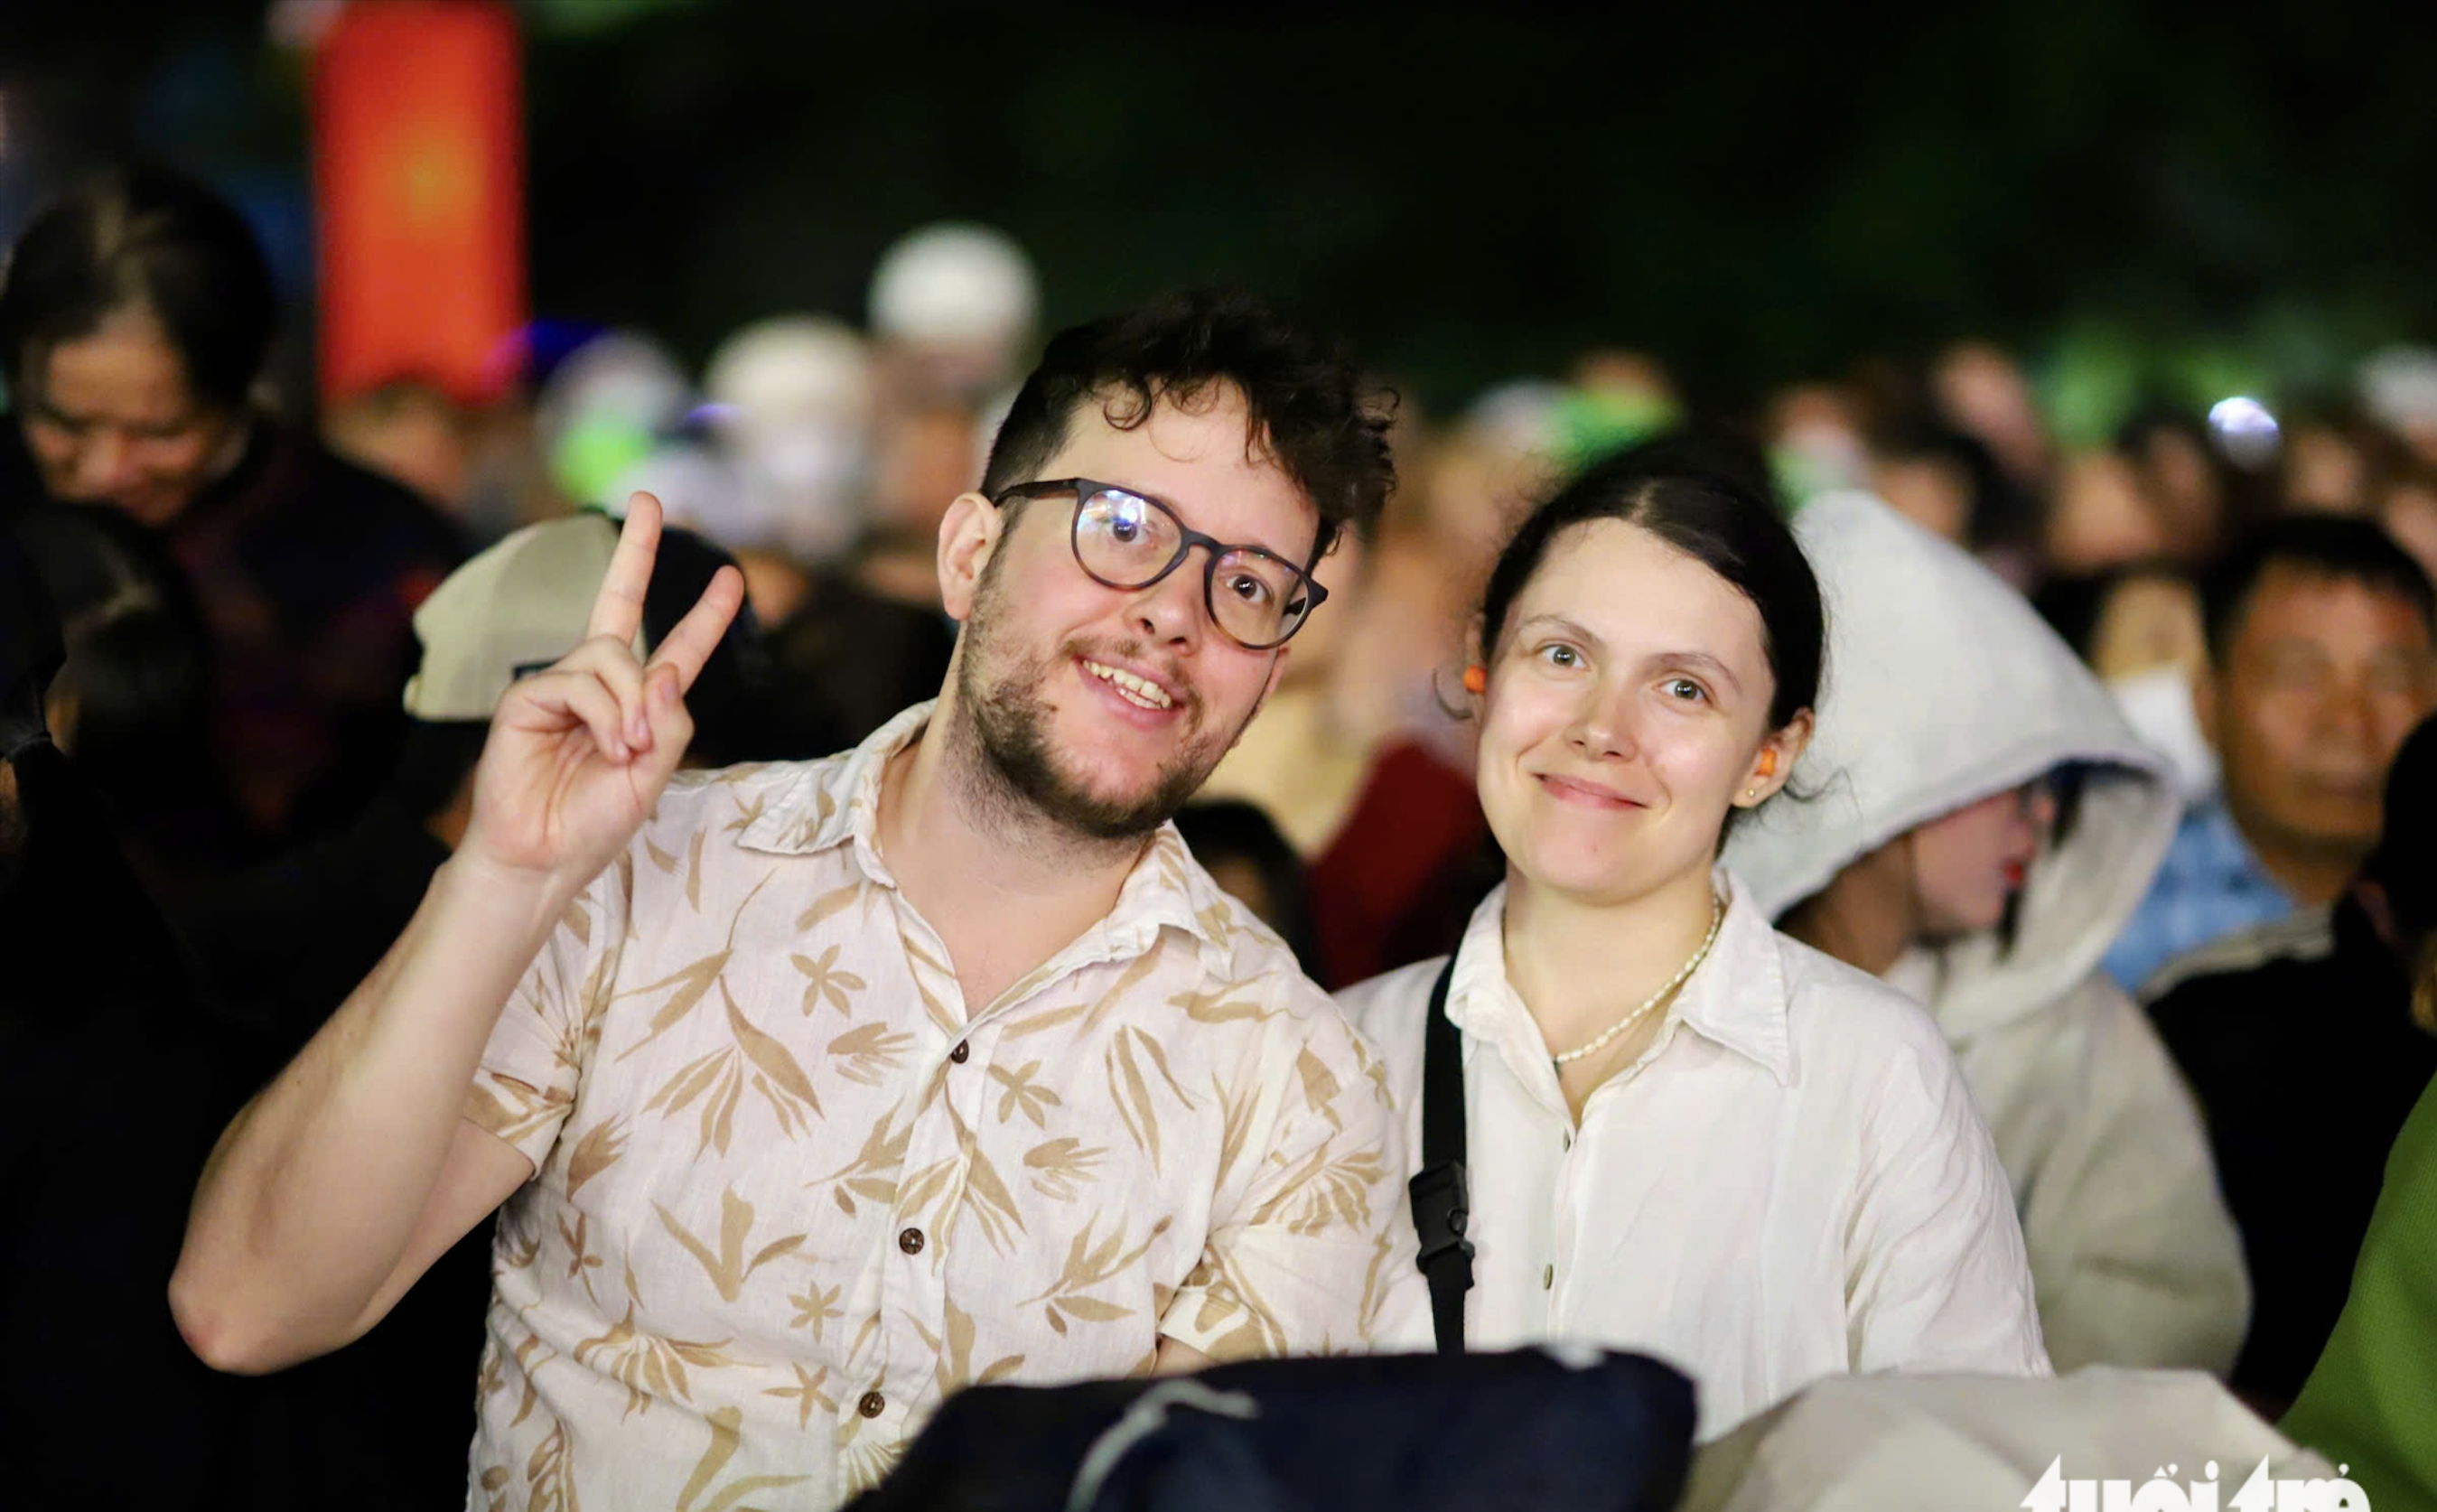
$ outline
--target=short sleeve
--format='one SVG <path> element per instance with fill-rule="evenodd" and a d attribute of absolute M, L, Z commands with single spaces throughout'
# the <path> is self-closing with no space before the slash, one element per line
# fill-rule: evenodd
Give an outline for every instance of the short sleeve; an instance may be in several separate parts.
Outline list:
<path fill-rule="evenodd" d="M 1427 1306 L 1413 1257 L 1417 1246 L 1405 1203 L 1403 1123 L 1378 1060 L 1324 997 L 1299 981 L 1287 989 L 1309 993 L 1312 1011 L 1302 1020 L 1281 1016 L 1275 1051 L 1260 1058 L 1250 1083 L 1235 1091 L 1252 1100 L 1246 1143 L 1223 1176 L 1204 1253 L 1162 1316 L 1161 1334 L 1219 1360 L 1363 1350 L 1410 1331 L 1411 1315 Z"/>
<path fill-rule="evenodd" d="M 625 936 L 633 870 L 630 851 L 595 879 L 570 906 L 509 998 L 484 1049 L 463 1111 L 465 1119 L 515 1147 L 539 1169 L 546 1163 L 574 1099 L 615 976 L 619 949 Z"/>

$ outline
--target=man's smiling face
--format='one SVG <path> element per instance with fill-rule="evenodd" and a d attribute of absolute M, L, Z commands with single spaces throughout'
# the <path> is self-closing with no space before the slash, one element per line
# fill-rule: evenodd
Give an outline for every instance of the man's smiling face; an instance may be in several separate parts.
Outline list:
<path fill-rule="evenodd" d="M 1215 626 L 1207 614 L 1203 553 L 1199 550 L 1163 580 L 1142 589 L 1109 589 L 1086 573 L 1072 553 L 1073 501 L 1048 499 L 1007 505 L 976 582 L 945 585 L 949 611 L 968 621 L 954 679 L 959 716 L 970 720 L 987 762 L 1015 790 L 1059 824 L 1096 839 L 1146 835 L 1183 805 L 1239 736 L 1274 682 L 1285 650 L 1248 650 Z M 1218 386 L 1183 407 L 1163 398 L 1141 425 L 1113 426 L 1096 403 L 1078 406 L 1061 449 L 1039 470 L 1042 478 L 1088 477 L 1166 501 L 1189 527 L 1232 545 L 1257 546 L 1290 563 L 1307 562 L 1319 529 L 1314 507 L 1249 431 L 1248 411 L 1239 393 Z"/>

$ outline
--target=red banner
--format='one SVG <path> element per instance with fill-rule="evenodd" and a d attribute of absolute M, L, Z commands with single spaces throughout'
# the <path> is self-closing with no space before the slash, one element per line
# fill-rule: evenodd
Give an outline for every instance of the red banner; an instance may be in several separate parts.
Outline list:
<path fill-rule="evenodd" d="M 311 88 L 320 292 L 321 376 L 326 400 L 402 378 L 431 382 L 466 403 L 485 400 L 484 359 L 526 319 L 519 48 L 514 18 L 502 0 L 352 0 L 314 51 Z"/>

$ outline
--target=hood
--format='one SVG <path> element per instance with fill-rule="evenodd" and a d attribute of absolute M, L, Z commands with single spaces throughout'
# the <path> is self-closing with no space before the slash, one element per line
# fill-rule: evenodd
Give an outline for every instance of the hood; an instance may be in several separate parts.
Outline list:
<path fill-rule="evenodd" d="M 1772 919 L 1820 889 L 1849 863 L 1918 825 L 2071 763 L 2081 772 L 2078 805 L 2057 841 L 2031 867 L 2010 946 L 1989 932 L 1942 948 L 1932 1006 L 1951 1040 L 1959 1041 L 2055 1001 L 2090 974 L 2146 893 L 2180 815 L 2169 759 L 2140 740 L 2109 693 L 2016 591 L 1957 547 L 1920 529 L 1871 497 L 1848 491 L 1818 497 L 1798 515 L 1794 528 L 1820 581 L 1830 627 L 1826 677 L 1814 739 L 1794 771 L 1792 788 L 1735 828 L 1724 858 Z"/>

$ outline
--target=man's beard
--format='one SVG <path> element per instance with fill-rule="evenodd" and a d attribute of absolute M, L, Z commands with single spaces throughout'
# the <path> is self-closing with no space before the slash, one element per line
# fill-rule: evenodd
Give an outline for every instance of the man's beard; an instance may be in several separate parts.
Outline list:
<path fill-rule="evenodd" d="M 970 638 L 956 673 L 960 723 L 966 727 L 983 779 L 1009 807 L 1026 807 L 1059 828 L 1085 839 L 1107 842 L 1137 840 L 1160 828 L 1190 800 L 1234 741 L 1209 736 L 1188 741 L 1162 768 L 1150 790 L 1132 800 L 1096 795 L 1062 765 L 1047 732 L 1053 712 L 1039 692 L 1061 663 L 1091 650 L 1076 644 L 1064 645 L 1056 658 L 996 659 L 988 629 L 992 585 L 987 584 L 967 632 Z M 1110 653 L 1114 659 L 1132 659 L 1135 648 L 1128 644 Z M 1199 700 L 1187 694 L 1186 718 L 1200 712 Z"/>

